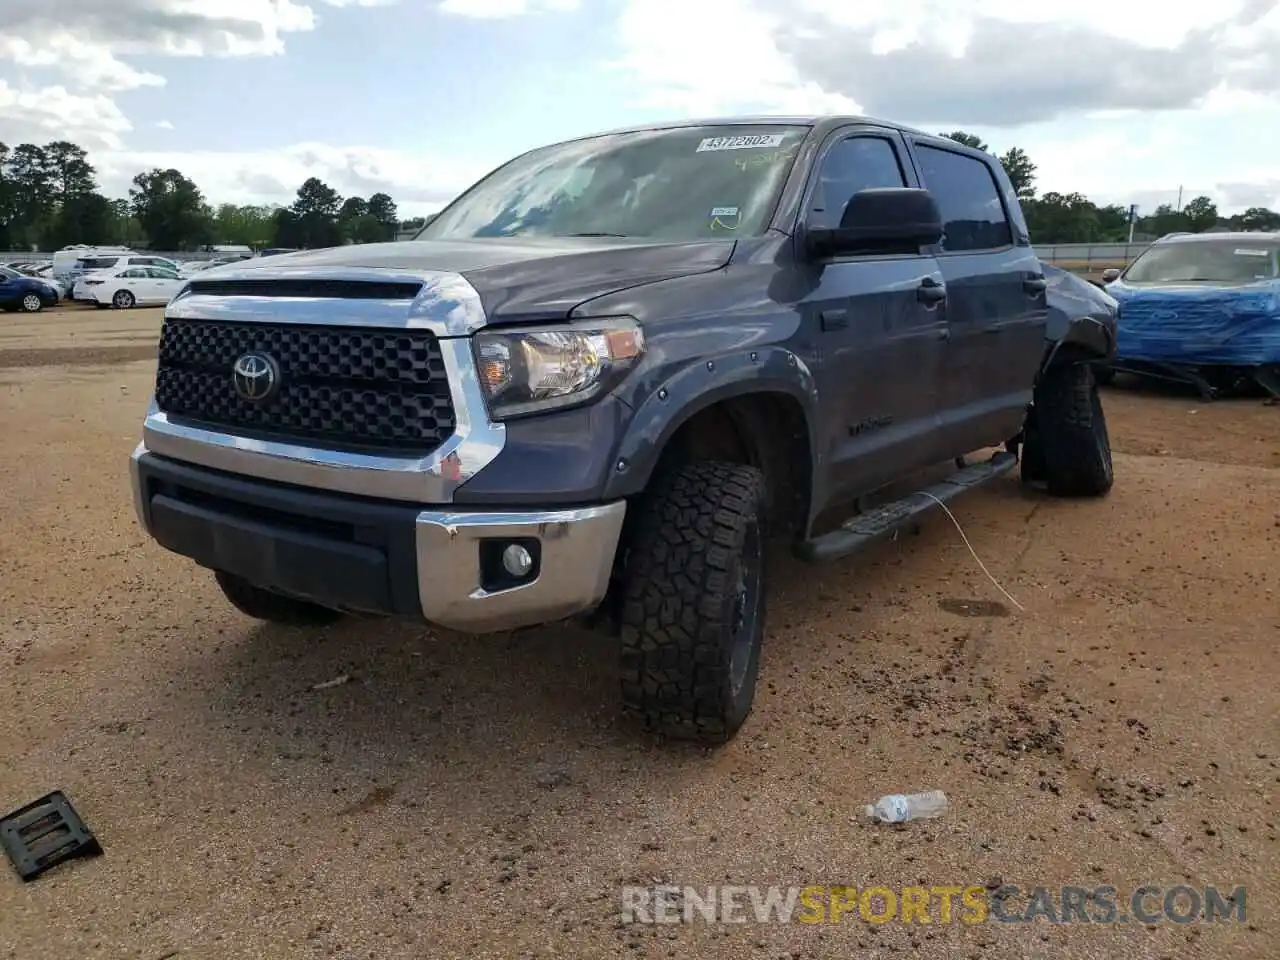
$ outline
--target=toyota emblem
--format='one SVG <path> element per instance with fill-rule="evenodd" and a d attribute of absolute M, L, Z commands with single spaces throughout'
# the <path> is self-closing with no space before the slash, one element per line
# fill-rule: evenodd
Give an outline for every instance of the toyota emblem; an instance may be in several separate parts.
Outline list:
<path fill-rule="evenodd" d="M 267 355 L 258 353 L 248 353 L 238 358 L 233 365 L 233 382 L 236 393 L 245 400 L 255 402 L 262 401 L 274 394 L 278 387 L 280 378 L 278 365 L 274 359 Z"/>

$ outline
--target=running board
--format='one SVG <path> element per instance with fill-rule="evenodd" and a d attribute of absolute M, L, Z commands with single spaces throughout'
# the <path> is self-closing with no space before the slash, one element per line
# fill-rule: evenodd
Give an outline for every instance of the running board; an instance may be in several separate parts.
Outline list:
<path fill-rule="evenodd" d="M 1013 453 L 1003 451 L 995 454 L 987 461 L 967 465 L 946 479 L 902 498 L 853 517 L 831 532 L 797 545 L 795 552 L 800 559 L 812 562 L 831 560 L 854 553 L 908 526 L 942 503 L 947 503 L 964 492 L 980 486 L 1009 472 L 1016 466 L 1018 459 Z"/>

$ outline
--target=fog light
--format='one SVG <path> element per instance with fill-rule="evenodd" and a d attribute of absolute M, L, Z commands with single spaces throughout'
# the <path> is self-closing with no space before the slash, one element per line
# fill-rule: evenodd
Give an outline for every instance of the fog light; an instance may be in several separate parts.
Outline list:
<path fill-rule="evenodd" d="M 532 568 L 534 561 L 532 555 L 525 547 L 518 544 L 510 544 L 503 551 L 501 556 L 503 568 L 513 577 L 522 578 L 528 574 Z"/>

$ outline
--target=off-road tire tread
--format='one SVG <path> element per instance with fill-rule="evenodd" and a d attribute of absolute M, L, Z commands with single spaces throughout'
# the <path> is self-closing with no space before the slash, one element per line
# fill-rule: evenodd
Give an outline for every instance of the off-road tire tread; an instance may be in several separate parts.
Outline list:
<path fill-rule="evenodd" d="M 1038 454 L 1043 460 L 1044 480 L 1051 495 L 1063 497 L 1098 497 L 1110 492 L 1114 480 L 1111 450 L 1105 417 L 1092 366 L 1084 361 L 1049 368 L 1036 387 L 1034 401 L 1034 419 Z"/>
<path fill-rule="evenodd" d="M 729 671 L 722 647 L 728 627 L 723 623 L 726 591 L 733 589 L 734 573 L 749 524 L 763 531 L 766 485 L 762 472 L 752 467 L 727 462 L 690 463 L 659 482 L 641 505 L 628 558 L 621 621 L 621 688 L 624 711 L 652 731 L 669 737 L 715 745 L 731 740 L 745 718 L 745 713 L 729 707 Z M 754 687 L 755 675 L 749 675 L 745 687 Z M 764 618 L 764 600 L 761 596 L 761 626 Z"/>
<path fill-rule="evenodd" d="M 253 618 L 278 624 L 300 626 L 324 626 L 335 622 L 343 616 L 342 612 L 307 601 L 286 596 L 256 586 L 238 576 L 220 571 L 215 571 L 215 578 L 227 600 L 242 613 Z"/>

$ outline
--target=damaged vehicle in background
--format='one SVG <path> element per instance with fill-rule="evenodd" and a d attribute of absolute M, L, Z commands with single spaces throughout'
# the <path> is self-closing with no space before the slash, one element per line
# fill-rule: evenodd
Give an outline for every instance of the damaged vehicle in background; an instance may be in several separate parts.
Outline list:
<path fill-rule="evenodd" d="M 1104 271 L 1105 290 L 1119 302 L 1117 355 L 1099 369 L 1099 379 L 1105 383 L 1121 372 L 1194 385 L 1205 399 L 1264 391 L 1273 398 L 1280 398 L 1280 233 L 1172 234 L 1155 242 L 1126 268 Z"/>

